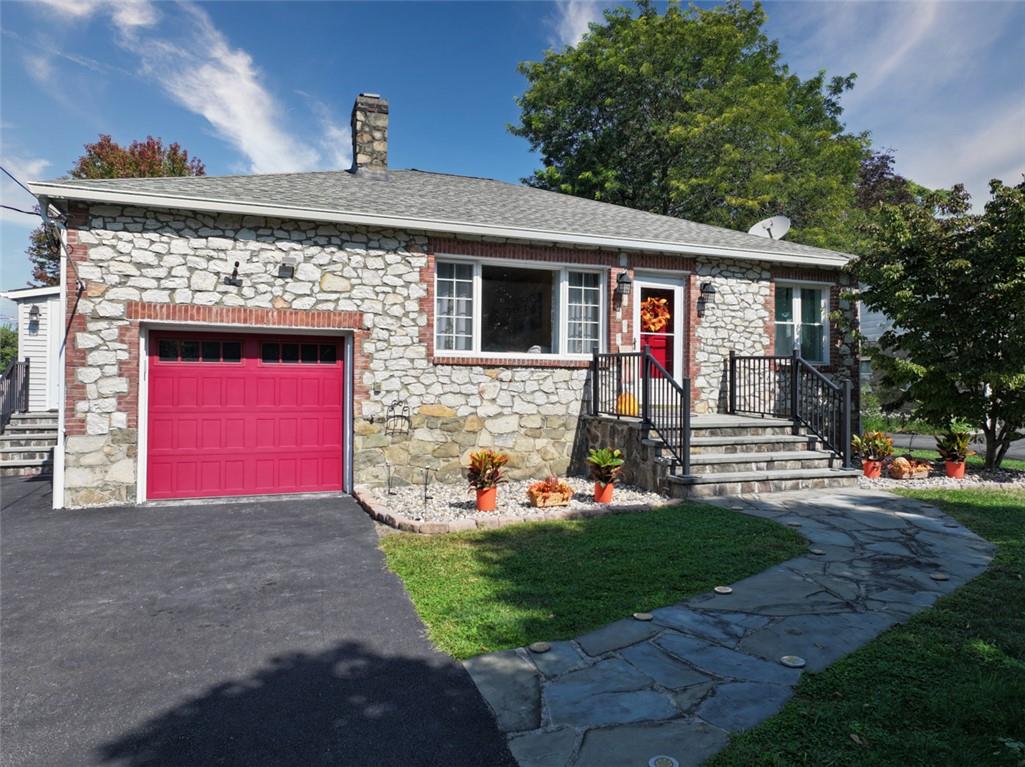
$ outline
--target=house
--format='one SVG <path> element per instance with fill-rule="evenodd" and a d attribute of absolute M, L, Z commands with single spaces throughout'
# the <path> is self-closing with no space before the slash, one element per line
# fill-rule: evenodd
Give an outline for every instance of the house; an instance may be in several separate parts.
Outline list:
<path fill-rule="evenodd" d="M 375 94 L 360 94 L 352 109 L 353 167 L 347 170 L 251 176 L 48 181 L 31 185 L 41 202 L 64 210 L 67 259 L 62 297 L 70 338 L 65 349 L 61 443 L 57 452 L 54 504 L 74 507 L 175 498 L 350 490 L 357 484 L 459 480 L 468 451 L 490 445 L 510 452 L 514 477 L 566 472 L 584 432 L 580 421 L 594 416 L 596 353 L 617 355 L 646 345 L 679 391 L 686 381 L 690 413 L 713 414 L 729 407 L 724 370 L 730 351 L 762 357 L 800 342 L 806 360 L 831 377 L 857 380 L 857 352 L 829 320 L 830 310 L 848 309 L 840 295 L 847 255 L 497 181 L 388 167 L 388 102 Z M 658 331 L 642 331 L 641 304 L 666 314 Z"/>
<path fill-rule="evenodd" d="M 60 287 L 25 288 L 1 292 L 0 296 L 14 302 L 17 308 L 18 360 L 27 361 L 29 370 L 27 386 L 27 412 L 57 411 L 58 407 L 58 379 L 60 372 L 56 367 L 59 346 L 62 340 L 60 317 Z"/>
<path fill-rule="evenodd" d="M 51 472 L 58 420 L 59 394 L 59 381 L 62 371 L 58 365 L 59 349 L 63 339 L 61 296 L 59 286 L 17 289 L 0 293 L 0 297 L 7 298 L 15 303 L 18 340 L 17 356 L 0 377 L 0 476 L 16 476 L 46 474 Z"/>

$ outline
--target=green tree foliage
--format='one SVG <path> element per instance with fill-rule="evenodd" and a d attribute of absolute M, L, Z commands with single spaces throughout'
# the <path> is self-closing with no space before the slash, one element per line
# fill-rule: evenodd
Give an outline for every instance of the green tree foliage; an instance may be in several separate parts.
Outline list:
<path fill-rule="evenodd" d="M 993 180 L 990 199 L 981 215 L 970 213 L 969 198 L 961 186 L 898 205 L 882 205 L 877 221 L 870 225 L 873 246 L 849 266 L 861 285 L 860 298 L 868 308 L 886 313 L 895 327 L 883 334 L 872 356 L 887 386 L 895 387 L 916 416 L 940 428 L 954 418 L 962 418 L 981 429 L 986 439 L 986 467 L 999 466 L 1012 440 L 1025 437 L 1025 183 L 1013 188 Z"/>
<path fill-rule="evenodd" d="M 16 358 L 18 347 L 18 339 L 17 332 L 12 328 L 5 326 L 0 326 L 0 371 L 4 370 L 10 362 Z"/>
<path fill-rule="evenodd" d="M 520 64 L 529 86 L 517 102 L 521 110 L 521 124 L 509 128 L 540 152 L 543 165 L 526 182 L 534 186 L 742 230 L 764 217 L 785 212 L 793 221 L 792 239 L 840 249 L 848 243 L 846 212 L 853 206 L 860 165 L 867 152 L 867 136 L 847 134 L 841 121 L 840 95 L 853 86 L 854 75 L 827 80 L 824 73 L 803 81 L 781 64 L 779 47 L 762 33 L 765 14 L 760 4 L 747 7 L 735 0 L 709 10 L 694 7 L 684 10 L 672 1 L 663 15 L 647 0 L 641 1 L 636 14 L 620 7 L 606 12 L 604 24 L 595 24 L 578 45 L 547 53 L 543 61 Z"/>
<path fill-rule="evenodd" d="M 176 176 L 205 176 L 205 165 L 200 159 L 193 157 L 176 142 L 165 146 L 160 138 L 148 136 L 145 141 L 134 141 L 126 147 L 121 146 L 106 134 L 101 134 L 97 142 L 84 145 L 85 152 L 68 173 L 72 177 L 82 179 L 153 177 Z M 30 242 L 26 252 L 33 265 L 32 283 L 41 286 L 59 284 L 60 253 L 56 230 L 48 234 L 41 225 L 30 234 Z"/>

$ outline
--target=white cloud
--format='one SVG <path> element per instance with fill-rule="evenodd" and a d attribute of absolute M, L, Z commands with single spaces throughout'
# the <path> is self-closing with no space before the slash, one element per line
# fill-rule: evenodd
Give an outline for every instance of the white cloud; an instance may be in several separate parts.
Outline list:
<path fill-rule="evenodd" d="M 25 67 L 28 72 L 34 81 L 43 86 L 53 85 L 54 68 L 51 59 L 44 55 L 34 54 L 27 54 L 24 58 Z"/>
<path fill-rule="evenodd" d="M 41 158 L 4 155 L 0 160 L 0 164 L 23 183 L 41 179 L 50 165 L 49 161 Z M 0 198 L 3 204 L 28 211 L 33 210 L 37 202 L 34 197 L 9 178 L 6 174 L 0 173 Z M 17 212 L 0 208 L 0 220 L 17 224 L 34 226 L 39 223 L 39 219 Z"/>
<path fill-rule="evenodd" d="M 311 103 L 311 108 L 317 119 L 321 132 L 321 138 L 318 143 L 322 154 L 329 162 L 329 167 L 336 169 L 346 169 L 351 167 L 352 159 L 351 128 L 343 123 L 339 123 L 327 105 L 309 96 Z"/>
<path fill-rule="evenodd" d="M 301 171 L 327 166 L 331 168 L 343 167 L 337 161 L 348 156 L 348 130 L 331 121 L 327 109 L 314 113 L 322 129 L 322 137 L 308 142 L 291 133 L 285 121 L 286 111 L 270 91 L 263 73 L 247 50 L 233 46 L 200 6 L 185 1 L 174 6 L 178 13 L 161 18 L 153 4 L 144 0 L 43 0 L 51 9 L 70 17 L 84 18 L 96 13 L 109 15 L 117 29 L 116 43 L 138 57 L 141 74 L 157 83 L 174 101 L 204 118 L 219 136 L 236 148 L 247 159 L 247 172 L 262 173 Z M 336 142 L 344 139 L 344 150 L 340 150 Z"/>
<path fill-rule="evenodd" d="M 603 13 L 604 3 L 587 0 L 560 0 L 557 4 L 556 11 L 551 20 L 556 44 L 561 47 L 576 45 L 588 31 L 590 23 L 600 23 L 603 19 Z"/>

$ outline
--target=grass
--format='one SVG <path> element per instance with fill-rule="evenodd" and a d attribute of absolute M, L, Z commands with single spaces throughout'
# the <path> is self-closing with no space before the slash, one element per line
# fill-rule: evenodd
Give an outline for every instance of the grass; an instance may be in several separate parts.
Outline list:
<path fill-rule="evenodd" d="M 870 413 L 862 412 L 861 417 L 861 425 L 862 431 L 880 431 L 888 433 L 914 433 L 926 435 L 937 434 L 939 430 L 923 421 L 876 412 Z"/>
<path fill-rule="evenodd" d="M 717 767 L 747 767 L 751 765 L 920 766 L 1025 766 L 1025 492 L 1008 490 L 903 490 L 904 495 L 937 504 L 968 527 L 999 546 L 991 569 L 903 625 L 893 629 L 821 673 L 805 675 L 792 699 L 777 716 L 733 740 L 728 748 L 708 763 Z"/>
<path fill-rule="evenodd" d="M 707 505 L 685 504 L 669 508 L 581 520 L 520 524 L 496 530 L 452 534 L 428 538 L 405 534 L 387 535 L 381 542 L 389 567 L 401 577 L 435 645 L 459 659 L 534 642 L 569 638 L 639 611 L 666 605 L 758 572 L 801 553 L 806 543 L 793 531 L 770 522 Z"/>

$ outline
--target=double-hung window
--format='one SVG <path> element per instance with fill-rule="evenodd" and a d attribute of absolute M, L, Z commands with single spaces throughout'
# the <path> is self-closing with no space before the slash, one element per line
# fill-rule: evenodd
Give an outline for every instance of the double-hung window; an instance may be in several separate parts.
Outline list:
<path fill-rule="evenodd" d="M 824 287 L 777 284 L 775 288 L 775 350 L 777 355 L 789 356 L 796 345 L 800 348 L 801 356 L 810 362 L 826 363 L 828 359 L 828 289 Z"/>
<path fill-rule="evenodd" d="M 439 259 L 436 270 L 435 299 L 435 350 L 440 353 L 463 353 L 506 355 L 587 355 L 601 350 L 604 309 L 603 272 L 542 264 L 525 266 Z"/>

